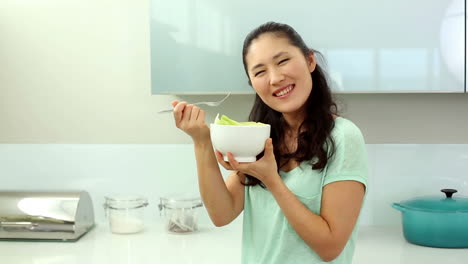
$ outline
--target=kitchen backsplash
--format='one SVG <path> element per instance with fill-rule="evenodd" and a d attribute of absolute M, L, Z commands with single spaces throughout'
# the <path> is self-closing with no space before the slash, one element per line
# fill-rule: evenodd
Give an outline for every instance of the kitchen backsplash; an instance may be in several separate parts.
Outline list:
<path fill-rule="evenodd" d="M 96 216 L 98 222 L 104 221 L 103 203 L 105 195 L 121 193 L 141 194 L 149 197 L 148 218 L 159 218 L 158 204 L 160 196 L 165 196 L 182 192 L 198 194 L 196 167 L 192 144 L 115 145 L 104 144 L 0 144 L 0 190 L 86 190 L 92 195 Z M 443 188 L 453 188 L 459 190 L 459 195 L 468 196 L 468 144 L 372 144 L 367 146 L 369 158 L 369 187 L 367 199 L 360 220 L 360 225 L 399 225 L 400 213 L 390 207 L 392 202 L 423 195 L 442 195 L 439 190 Z M 227 176 L 229 172 L 222 169 L 223 175 Z"/>

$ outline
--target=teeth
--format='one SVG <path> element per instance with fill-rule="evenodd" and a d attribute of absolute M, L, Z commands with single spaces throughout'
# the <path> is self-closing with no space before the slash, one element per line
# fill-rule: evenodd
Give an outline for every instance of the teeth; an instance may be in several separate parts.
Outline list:
<path fill-rule="evenodd" d="M 292 86 L 289 86 L 289 87 L 283 90 L 276 94 L 276 96 L 282 96 L 286 94 L 292 90 Z"/>

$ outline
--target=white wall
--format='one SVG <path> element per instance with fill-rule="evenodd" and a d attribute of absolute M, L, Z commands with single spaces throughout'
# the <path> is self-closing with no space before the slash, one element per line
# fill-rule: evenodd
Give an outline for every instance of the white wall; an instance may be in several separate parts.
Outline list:
<path fill-rule="evenodd" d="M 0 92 L 0 143 L 99 143 L 189 143 L 190 139 L 175 128 L 170 115 L 155 115 L 157 110 L 170 106 L 170 102 L 179 97 L 168 95 L 151 95 L 150 82 L 149 41 L 149 1 L 111 0 L 86 1 L 63 0 L 13 1 L 3 0 L 0 9 Z M 468 143 L 468 94 L 346 94 L 339 96 L 344 115 L 357 123 L 362 129 L 368 143 Z M 253 95 L 233 95 L 222 108 L 208 110 L 208 122 L 219 112 L 240 120 L 246 120 L 253 99 Z M 181 100 L 196 101 L 202 99 L 215 100 L 221 97 L 216 95 L 204 96 L 181 96 Z"/>
<path fill-rule="evenodd" d="M 104 219 L 103 206 L 104 196 L 114 194 L 139 194 L 149 198 L 147 219 L 160 219 L 158 209 L 159 197 L 180 193 L 198 193 L 196 166 L 192 144 L 155 144 L 151 145 L 111 144 L 0 144 L 0 176 L 2 180 L 0 190 L 85 190 L 90 193 L 94 203 L 97 221 L 101 223 Z M 444 188 L 453 188 L 459 191 L 455 196 L 468 196 L 468 144 L 373 144 L 367 146 L 369 166 L 368 193 L 363 209 L 360 221 L 360 225 L 400 225 L 400 213 L 391 207 L 392 203 L 418 196 L 427 195 L 444 197 L 440 190 Z M 227 176 L 229 172 L 222 169 L 223 176 Z M 205 224 L 209 224 L 205 213 Z"/>

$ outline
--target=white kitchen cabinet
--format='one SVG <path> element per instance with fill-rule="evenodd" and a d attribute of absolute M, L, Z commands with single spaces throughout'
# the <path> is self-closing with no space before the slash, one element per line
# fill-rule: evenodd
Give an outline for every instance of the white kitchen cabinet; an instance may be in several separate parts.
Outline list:
<path fill-rule="evenodd" d="M 252 88 L 248 86 L 242 63 L 241 50 L 244 37 L 253 28 L 267 21 L 277 21 L 292 25 L 303 37 L 309 46 L 322 52 L 326 59 L 335 92 L 464 92 L 465 53 L 465 2 L 461 0 L 440 1 L 436 0 L 407 0 L 384 1 L 362 0 L 344 1 L 332 0 L 324 1 L 292 0 L 287 2 L 266 0 L 250 1 L 246 0 L 232 1 L 200 0 L 151 0 L 151 66 L 152 94 L 225 93 L 229 91 L 237 93 L 252 93 Z"/>

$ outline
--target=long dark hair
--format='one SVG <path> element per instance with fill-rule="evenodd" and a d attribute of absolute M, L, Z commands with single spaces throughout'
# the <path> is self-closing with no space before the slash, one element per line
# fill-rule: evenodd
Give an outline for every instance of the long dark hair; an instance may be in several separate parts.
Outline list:
<path fill-rule="evenodd" d="M 299 134 L 297 140 L 297 147 L 295 151 L 291 153 L 285 153 L 284 139 L 286 130 L 288 125 L 284 119 L 282 113 L 276 111 L 265 104 L 257 93 L 254 104 L 249 116 L 250 121 L 266 123 L 271 125 L 271 137 L 273 141 L 274 151 L 278 170 L 290 160 L 292 159 L 298 162 L 306 161 L 310 162 L 313 170 L 323 170 L 327 164 L 328 160 L 334 155 L 335 149 L 335 144 L 331 136 L 331 132 L 334 126 L 334 116 L 338 111 L 337 106 L 332 97 L 326 74 L 322 67 L 317 64 L 314 71 L 311 74 L 313 89 L 306 102 L 306 116 L 299 128 Z M 289 25 L 273 22 L 269 22 L 261 25 L 248 34 L 244 41 L 242 54 L 244 69 L 248 77 L 246 58 L 251 43 L 261 35 L 267 33 L 272 33 L 279 37 L 287 38 L 290 44 L 300 49 L 306 58 L 312 51 L 321 58 L 323 63 L 325 62 L 322 55 L 318 52 L 308 47 L 304 42 L 300 35 Z M 246 175 L 247 179 L 243 184 L 253 186 L 258 184 L 264 188 L 264 184 L 253 176 Z M 250 79 L 249 77 L 249 85 L 252 85 Z M 263 156 L 262 152 L 257 158 Z M 280 165 L 281 160 L 286 161 Z"/>

